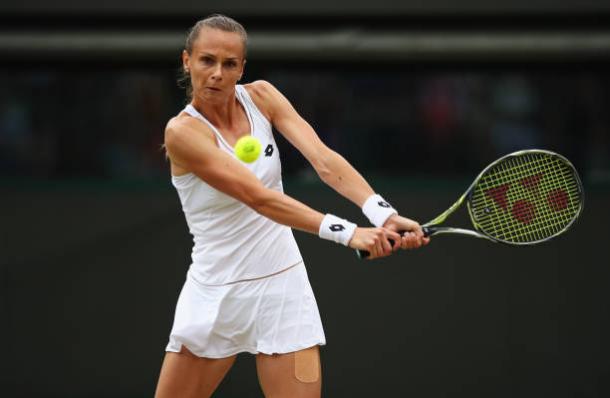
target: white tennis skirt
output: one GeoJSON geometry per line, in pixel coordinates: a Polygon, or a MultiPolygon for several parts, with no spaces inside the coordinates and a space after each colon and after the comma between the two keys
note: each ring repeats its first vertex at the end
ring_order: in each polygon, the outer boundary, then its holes
{"type": "Polygon", "coordinates": [[[316,345],[324,345],[326,341],[316,301],[308,279],[304,262],[300,263],[285,270],[267,277],[217,286],[204,285],[196,281],[189,275],[179,296],[173,325],[166,351],[180,352],[182,345],[197,356],[211,358],[224,358],[242,352],[273,354],[293,352],[316,345]]]}

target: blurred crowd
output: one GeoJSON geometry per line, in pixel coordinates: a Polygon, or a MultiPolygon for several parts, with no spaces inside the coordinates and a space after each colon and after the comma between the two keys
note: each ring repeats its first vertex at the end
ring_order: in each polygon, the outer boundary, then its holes
{"type": "MultiPolygon", "coordinates": [[[[248,80],[267,79],[279,87],[329,146],[337,150],[360,169],[401,176],[473,174],[500,155],[524,148],[547,148],[563,154],[573,161],[587,180],[610,182],[610,81],[608,75],[600,72],[524,70],[514,71],[449,69],[417,70],[395,67],[390,70],[370,68],[346,72],[320,66],[308,68],[274,67],[248,71],[248,80]]],[[[85,69],[38,68],[5,71],[0,78],[0,177],[61,178],[102,178],[149,179],[166,178],[169,172],[161,147],[165,123],[185,105],[184,93],[175,83],[176,71],[170,68],[116,68],[85,69]]],[[[299,154],[278,137],[281,148],[284,174],[286,178],[309,178],[311,170],[299,154]]]]}

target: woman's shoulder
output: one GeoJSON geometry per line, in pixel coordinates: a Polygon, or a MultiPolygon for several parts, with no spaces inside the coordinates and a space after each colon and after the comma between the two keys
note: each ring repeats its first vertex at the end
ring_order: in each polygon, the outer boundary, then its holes
{"type": "Polygon", "coordinates": [[[182,111],[181,112],[169,119],[165,126],[165,130],[166,134],[169,133],[175,133],[184,129],[190,123],[193,118],[189,116],[186,112],[182,111]]]}
{"type": "Polygon", "coordinates": [[[281,94],[279,92],[271,83],[265,80],[259,80],[243,85],[253,102],[268,120],[271,120],[271,114],[273,113],[274,105],[281,94]]]}
{"type": "Polygon", "coordinates": [[[208,139],[213,139],[214,135],[209,126],[196,118],[183,111],[169,120],[166,125],[165,128],[164,140],[167,146],[168,141],[178,142],[189,141],[193,139],[199,139],[199,137],[204,137],[208,139]]]}
{"type": "Polygon", "coordinates": [[[253,96],[265,97],[273,94],[273,92],[277,90],[271,83],[265,80],[257,80],[250,83],[242,85],[248,92],[249,96],[253,96]]]}

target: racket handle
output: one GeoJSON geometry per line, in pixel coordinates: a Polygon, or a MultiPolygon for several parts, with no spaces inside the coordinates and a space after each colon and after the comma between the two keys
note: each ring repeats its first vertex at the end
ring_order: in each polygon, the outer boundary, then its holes
{"type": "Polygon", "coordinates": [[[428,237],[434,234],[435,230],[435,228],[434,227],[422,226],[422,230],[424,237],[428,237]]]}
{"type": "MultiPolygon", "coordinates": [[[[357,248],[356,252],[359,259],[365,259],[369,257],[371,253],[365,250],[358,250],[357,248]]],[[[394,246],[395,242],[393,239],[388,239],[388,242],[392,245],[390,246],[394,246]]],[[[402,236],[407,231],[402,230],[400,231],[397,232],[402,236]]]]}

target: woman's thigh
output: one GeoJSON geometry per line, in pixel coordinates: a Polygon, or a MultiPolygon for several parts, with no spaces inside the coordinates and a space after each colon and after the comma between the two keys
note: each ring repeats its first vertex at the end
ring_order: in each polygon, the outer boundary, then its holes
{"type": "Polygon", "coordinates": [[[266,398],[282,398],[286,397],[303,398],[317,398],[321,396],[321,369],[319,351],[319,346],[314,346],[300,351],[284,354],[276,354],[272,355],[258,354],[256,358],[257,370],[260,384],[266,398]]]}
{"type": "Polygon", "coordinates": [[[236,356],[218,359],[202,358],[193,354],[183,346],[180,353],[171,352],[167,352],[162,366],[156,391],[155,398],[173,398],[177,397],[186,398],[194,397],[201,398],[211,396],[235,361],[236,356]]]}

